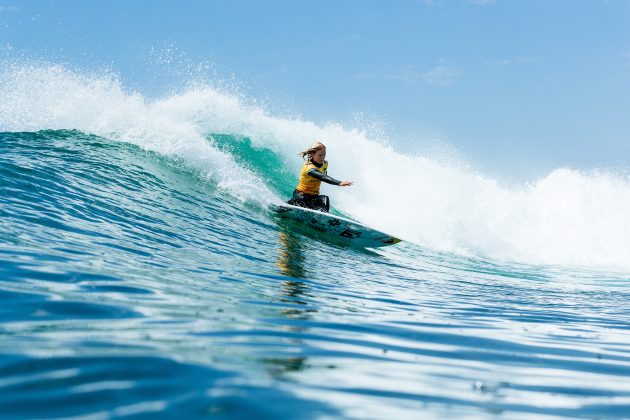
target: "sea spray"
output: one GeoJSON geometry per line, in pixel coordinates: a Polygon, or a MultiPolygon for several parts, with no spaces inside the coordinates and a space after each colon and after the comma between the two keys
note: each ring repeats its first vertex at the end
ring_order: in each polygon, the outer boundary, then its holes
{"type": "Polygon", "coordinates": [[[110,73],[102,75],[79,74],[58,65],[42,66],[28,65],[3,68],[0,95],[4,98],[0,107],[0,131],[34,131],[46,129],[74,129],[116,140],[125,141],[167,156],[182,159],[188,164],[216,181],[218,185],[237,197],[248,200],[269,201],[273,199],[271,192],[248,171],[234,163],[231,157],[211,146],[197,125],[190,121],[195,115],[183,115],[173,111],[172,98],[148,102],[138,93],[125,91],[119,79],[110,73]]]}
{"type": "Polygon", "coordinates": [[[630,266],[630,182],[627,177],[601,171],[589,172],[560,168],[537,180],[518,186],[504,186],[502,182],[458,164],[446,163],[424,156],[403,154],[359,129],[349,129],[337,123],[320,124],[310,121],[273,116],[260,107],[250,105],[242,97],[206,84],[196,84],[180,93],[149,101],[141,93],[127,91],[118,78],[110,72],[87,75],[55,64],[5,65],[0,84],[0,129],[6,131],[34,131],[46,129],[74,129],[133,144],[185,162],[216,181],[219,186],[234,196],[263,206],[286,198],[263,173],[252,171],[246,162],[237,163],[231,154],[215,142],[213,136],[226,135],[249,141],[255,149],[272,151],[287,168],[282,172],[297,175],[301,163],[295,154],[317,139],[327,144],[331,176],[356,182],[352,188],[322,187],[323,193],[331,196],[334,207],[364,223],[412,242],[438,250],[529,263],[592,266],[630,266]]]}

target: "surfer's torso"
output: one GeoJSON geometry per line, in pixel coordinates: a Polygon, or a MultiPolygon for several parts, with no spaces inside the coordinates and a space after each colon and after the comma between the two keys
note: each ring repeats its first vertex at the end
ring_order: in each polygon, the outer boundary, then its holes
{"type": "Polygon", "coordinates": [[[319,176],[319,177],[312,176],[314,170],[325,176],[327,175],[328,162],[324,161],[321,165],[317,165],[314,161],[308,160],[303,166],[301,170],[298,186],[295,189],[303,194],[314,195],[319,195],[320,187],[323,177],[319,176]]]}

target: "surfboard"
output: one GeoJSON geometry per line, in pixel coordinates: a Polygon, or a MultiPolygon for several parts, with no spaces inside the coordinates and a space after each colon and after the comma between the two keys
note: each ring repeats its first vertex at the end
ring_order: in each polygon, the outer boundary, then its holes
{"type": "Polygon", "coordinates": [[[339,240],[361,247],[381,247],[396,244],[402,240],[368,227],[350,219],[322,212],[288,204],[281,204],[283,205],[271,206],[271,210],[283,218],[290,219],[303,223],[313,230],[332,236],[339,240]]]}

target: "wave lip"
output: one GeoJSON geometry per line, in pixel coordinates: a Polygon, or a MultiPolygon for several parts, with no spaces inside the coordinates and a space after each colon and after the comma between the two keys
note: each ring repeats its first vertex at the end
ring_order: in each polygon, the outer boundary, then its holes
{"type": "Polygon", "coordinates": [[[137,92],[127,92],[118,77],[110,73],[83,74],[58,65],[36,64],[22,65],[4,63],[1,72],[0,130],[9,131],[34,131],[46,129],[74,129],[133,144],[180,161],[213,180],[229,194],[260,206],[285,199],[302,162],[294,155],[315,140],[324,140],[328,148],[331,175],[356,182],[352,188],[323,187],[338,210],[368,225],[414,243],[440,251],[532,264],[630,268],[630,181],[627,177],[602,171],[586,172],[561,167],[538,180],[524,185],[507,187],[499,181],[457,163],[440,161],[428,157],[399,153],[382,140],[359,129],[347,129],[337,123],[317,124],[311,121],[273,116],[260,107],[248,105],[242,97],[208,85],[198,84],[181,93],[150,101],[137,92]],[[245,159],[221,144],[220,136],[227,136],[235,143],[247,141],[252,152],[245,159]]]}

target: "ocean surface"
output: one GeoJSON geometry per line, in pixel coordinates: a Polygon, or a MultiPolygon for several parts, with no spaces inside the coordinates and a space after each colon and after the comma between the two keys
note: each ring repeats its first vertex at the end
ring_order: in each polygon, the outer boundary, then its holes
{"type": "Polygon", "coordinates": [[[564,167],[525,185],[507,185],[460,163],[405,153],[365,130],[274,115],[238,96],[209,85],[195,85],[155,101],[125,89],[117,77],[107,74],[84,74],[56,65],[4,65],[0,77],[0,417],[5,418],[424,418],[630,418],[630,183],[627,177],[603,171],[585,173],[564,167]],[[289,197],[301,163],[296,154],[317,139],[327,144],[331,176],[356,182],[349,188],[322,187],[336,212],[402,238],[405,242],[376,250],[345,247],[275,217],[266,207],[289,197]],[[383,175],[373,178],[375,166],[383,175]]]}

